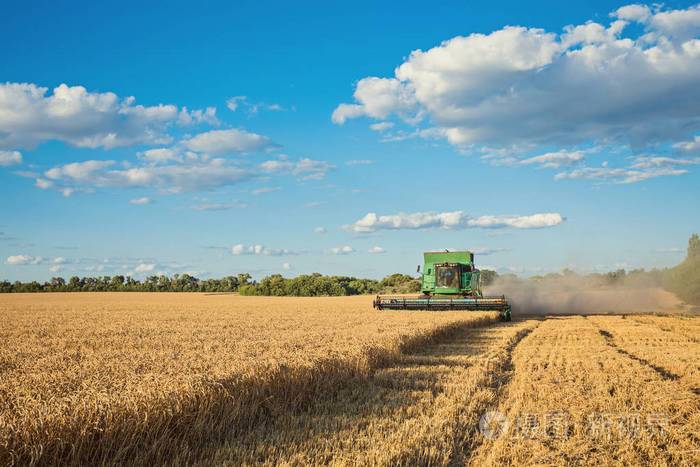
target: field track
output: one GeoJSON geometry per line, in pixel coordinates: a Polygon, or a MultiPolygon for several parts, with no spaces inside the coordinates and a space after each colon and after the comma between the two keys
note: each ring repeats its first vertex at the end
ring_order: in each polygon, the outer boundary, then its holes
{"type": "Polygon", "coordinates": [[[499,323],[495,314],[374,312],[363,297],[313,299],[212,296],[193,294],[45,294],[0,300],[0,337],[8,344],[0,349],[0,465],[94,463],[237,465],[254,463],[301,465],[311,464],[396,465],[604,464],[608,463],[694,465],[700,464],[700,415],[698,318],[665,316],[541,316],[499,323]]]}

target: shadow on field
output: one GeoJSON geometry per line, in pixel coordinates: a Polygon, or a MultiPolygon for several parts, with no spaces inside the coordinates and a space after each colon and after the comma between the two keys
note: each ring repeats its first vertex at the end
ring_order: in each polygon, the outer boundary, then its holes
{"type": "MultiPolygon", "coordinates": [[[[214,455],[214,463],[245,464],[258,462],[271,463],[332,463],[339,459],[353,463],[353,459],[339,458],[343,450],[358,453],[377,448],[378,437],[390,437],[400,425],[413,426],[441,407],[434,399],[445,391],[446,375],[458,367],[466,368],[487,357],[487,352],[504,337],[497,330],[512,323],[502,323],[489,327],[461,329],[445,341],[427,346],[417,351],[403,355],[391,364],[378,369],[370,376],[349,381],[337,390],[319,397],[304,410],[282,416],[258,426],[245,435],[225,442],[214,455]]],[[[394,461],[401,463],[400,457],[394,461]]]]}

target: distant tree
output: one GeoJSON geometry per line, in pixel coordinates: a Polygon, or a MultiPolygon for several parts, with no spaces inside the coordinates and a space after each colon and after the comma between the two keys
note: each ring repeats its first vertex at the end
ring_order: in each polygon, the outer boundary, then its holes
{"type": "Polygon", "coordinates": [[[481,278],[481,282],[482,286],[486,287],[493,284],[499,276],[497,272],[491,270],[485,269],[481,269],[480,272],[481,278]]]}
{"type": "Polygon", "coordinates": [[[122,275],[116,275],[111,278],[110,285],[110,289],[116,291],[117,291],[121,290],[125,280],[125,277],[122,275]]]}
{"type": "Polygon", "coordinates": [[[241,286],[249,284],[252,278],[251,274],[245,273],[241,273],[237,275],[237,286],[241,286]]]}
{"type": "Polygon", "coordinates": [[[61,277],[52,277],[50,285],[52,289],[57,291],[62,290],[65,286],[66,285],[65,280],[61,277]]]}
{"type": "Polygon", "coordinates": [[[694,232],[690,238],[688,244],[687,256],[689,259],[696,258],[700,257],[700,236],[694,232]]]}
{"type": "Polygon", "coordinates": [[[80,291],[82,287],[83,284],[78,276],[72,276],[69,280],[68,286],[71,291],[80,291]]]}

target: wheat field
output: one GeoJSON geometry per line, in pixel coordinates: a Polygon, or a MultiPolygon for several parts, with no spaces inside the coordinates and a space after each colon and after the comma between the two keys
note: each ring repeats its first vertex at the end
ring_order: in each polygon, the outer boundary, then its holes
{"type": "Polygon", "coordinates": [[[371,297],[284,298],[188,293],[80,293],[72,294],[13,294],[0,296],[0,465],[173,465],[190,464],[213,465],[388,465],[615,464],[696,465],[700,462],[700,345],[697,341],[700,319],[688,316],[542,316],[499,323],[496,313],[432,312],[376,312],[371,307],[371,297]]]}

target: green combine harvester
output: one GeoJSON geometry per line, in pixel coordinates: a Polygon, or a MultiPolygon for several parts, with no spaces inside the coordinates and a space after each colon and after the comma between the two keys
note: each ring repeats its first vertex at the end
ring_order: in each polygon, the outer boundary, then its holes
{"type": "Polygon", "coordinates": [[[447,311],[455,310],[478,311],[500,311],[502,321],[511,321],[511,308],[505,296],[482,296],[480,272],[474,265],[474,254],[469,251],[446,251],[440,252],[425,252],[421,286],[422,296],[377,296],[373,303],[374,308],[381,310],[424,310],[447,311]]]}

